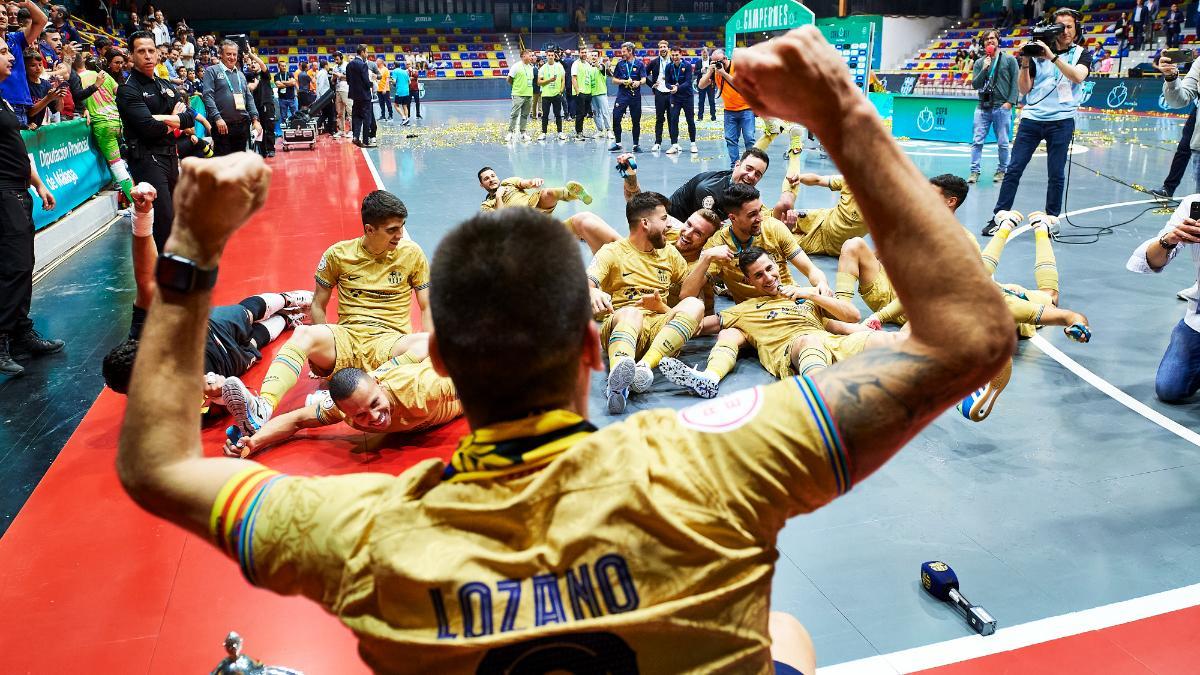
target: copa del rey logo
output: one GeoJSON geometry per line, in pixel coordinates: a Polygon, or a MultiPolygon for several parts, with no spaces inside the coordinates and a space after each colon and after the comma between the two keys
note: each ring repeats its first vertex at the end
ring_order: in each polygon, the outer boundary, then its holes
{"type": "Polygon", "coordinates": [[[763,406],[763,397],[762,386],[737,392],[731,395],[689,407],[679,411],[678,418],[683,425],[697,431],[711,433],[722,433],[735,430],[753,419],[763,406]]]}

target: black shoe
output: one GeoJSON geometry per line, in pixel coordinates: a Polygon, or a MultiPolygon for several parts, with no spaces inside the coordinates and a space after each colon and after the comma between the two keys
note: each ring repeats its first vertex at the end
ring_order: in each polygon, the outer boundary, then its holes
{"type": "Polygon", "coordinates": [[[22,374],[25,369],[12,359],[10,351],[10,340],[8,335],[4,334],[0,334],[0,374],[12,375],[13,376],[22,374]]]}
{"type": "Polygon", "coordinates": [[[31,328],[26,331],[11,338],[11,348],[13,352],[22,351],[34,356],[41,356],[56,353],[62,350],[65,345],[64,341],[56,339],[52,340],[45,339],[35,330],[31,328]]]}
{"type": "Polygon", "coordinates": [[[1153,195],[1162,199],[1169,199],[1173,197],[1173,193],[1168,191],[1164,188],[1161,188],[1148,191],[1153,195]]]}
{"type": "Polygon", "coordinates": [[[639,145],[636,144],[632,146],[631,152],[636,153],[640,153],[643,151],[642,150],[639,145]]]}
{"type": "Polygon", "coordinates": [[[989,237],[994,236],[1000,227],[994,218],[989,220],[987,224],[982,228],[981,233],[982,236],[989,237]]]}

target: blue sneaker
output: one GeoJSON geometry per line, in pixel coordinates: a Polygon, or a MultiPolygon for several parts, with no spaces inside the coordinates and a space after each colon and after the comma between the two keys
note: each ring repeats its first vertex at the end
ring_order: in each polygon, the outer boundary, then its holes
{"type": "Polygon", "coordinates": [[[998,374],[987,384],[968,395],[955,407],[966,419],[977,422],[983,421],[989,415],[997,399],[1008,383],[1011,378],[1012,370],[1012,364],[1011,359],[998,374]]]}
{"type": "Polygon", "coordinates": [[[271,406],[259,396],[254,395],[244,383],[238,377],[227,377],[222,388],[222,397],[229,412],[235,419],[243,434],[252,435],[258,431],[270,418],[273,412],[271,406]]]}
{"type": "Polygon", "coordinates": [[[610,371],[607,383],[607,392],[608,412],[612,415],[622,414],[626,407],[629,390],[634,380],[636,373],[636,366],[632,358],[623,358],[610,371]]]}
{"type": "Polygon", "coordinates": [[[618,152],[622,151],[623,147],[620,143],[614,143],[607,149],[611,152],[618,152]]]}

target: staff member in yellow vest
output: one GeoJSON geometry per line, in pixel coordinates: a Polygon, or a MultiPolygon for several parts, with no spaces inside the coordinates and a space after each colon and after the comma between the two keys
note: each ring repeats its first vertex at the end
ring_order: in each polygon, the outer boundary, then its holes
{"type": "Polygon", "coordinates": [[[524,49],[521,53],[521,61],[511,67],[507,79],[511,87],[512,104],[508,132],[505,138],[505,142],[514,141],[518,126],[522,140],[527,142],[531,139],[526,132],[532,107],[534,70],[533,65],[534,56],[532,50],[524,49]]]}
{"type": "Polygon", "coordinates": [[[539,68],[538,81],[541,87],[541,96],[542,114],[541,133],[538,140],[544,140],[547,131],[550,111],[553,109],[559,140],[566,140],[566,136],[563,132],[562,118],[563,98],[563,92],[565,84],[565,72],[562,64],[558,62],[558,53],[554,50],[547,50],[547,63],[539,68]]]}

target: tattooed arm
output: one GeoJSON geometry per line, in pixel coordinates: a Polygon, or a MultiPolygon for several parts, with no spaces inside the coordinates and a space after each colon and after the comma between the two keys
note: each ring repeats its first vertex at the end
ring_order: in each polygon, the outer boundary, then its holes
{"type": "Polygon", "coordinates": [[[926,180],[895,143],[866,98],[855,89],[836,53],[811,26],[740,52],[739,88],[759,114],[802,122],[818,136],[852,188],[882,258],[893,262],[887,273],[908,314],[912,336],[884,349],[869,351],[827,369],[814,377],[844,441],[855,482],[871,474],[935,417],[993,376],[1012,355],[1015,327],[996,287],[986,276],[977,252],[961,234],[961,228],[926,180]],[[797,91],[809,93],[800,99],[789,93],[797,91]]]}

